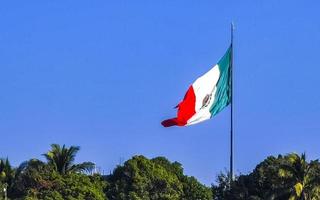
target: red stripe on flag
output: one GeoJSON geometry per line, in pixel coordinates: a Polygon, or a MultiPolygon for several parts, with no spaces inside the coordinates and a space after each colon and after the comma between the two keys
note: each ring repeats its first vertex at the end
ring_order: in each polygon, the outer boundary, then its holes
{"type": "Polygon", "coordinates": [[[196,113],[195,110],[196,97],[192,86],[190,86],[184,97],[183,101],[178,104],[177,118],[173,118],[171,119],[165,120],[161,123],[164,127],[168,127],[176,125],[178,126],[182,126],[186,125],[188,120],[196,113]]]}
{"type": "Polygon", "coordinates": [[[161,122],[161,123],[164,127],[168,127],[178,125],[178,123],[177,118],[171,118],[173,119],[168,119],[161,122]]]}

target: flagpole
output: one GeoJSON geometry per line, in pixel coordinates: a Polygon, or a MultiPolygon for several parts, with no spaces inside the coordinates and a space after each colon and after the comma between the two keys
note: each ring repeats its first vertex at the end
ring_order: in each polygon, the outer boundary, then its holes
{"type": "Polygon", "coordinates": [[[234,73],[233,68],[233,37],[234,25],[235,24],[231,23],[231,62],[230,66],[231,72],[231,101],[230,126],[230,187],[234,177],[234,142],[233,123],[233,107],[234,101],[233,103],[234,90],[234,86],[233,77],[234,73]]]}

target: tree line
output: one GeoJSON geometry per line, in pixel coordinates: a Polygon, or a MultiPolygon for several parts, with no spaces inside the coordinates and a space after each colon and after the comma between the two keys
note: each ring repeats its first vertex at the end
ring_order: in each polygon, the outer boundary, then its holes
{"type": "Polygon", "coordinates": [[[220,173],[216,178],[216,183],[209,187],[201,183],[194,177],[185,175],[181,164],[177,162],[171,162],[162,156],[151,159],[142,156],[135,156],[128,160],[122,165],[118,165],[109,176],[91,173],[94,168],[94,162],[75,163],[75,157],[80,149],[77,145],[68,147],[64,145],[52,144],[50,150],[42,155],[46,161],[31,159],[22,163],[17,167],[12,167],[8,159],[0,159],[0,199],[35,200],[153,200],[267,200],[320,200],[320,164],[318,160],[307,161],[305,154],[299,155],[295,153],[268,157],[256,166],[251,173],[238,175],[230,184],[228,173],[220,173]]]}

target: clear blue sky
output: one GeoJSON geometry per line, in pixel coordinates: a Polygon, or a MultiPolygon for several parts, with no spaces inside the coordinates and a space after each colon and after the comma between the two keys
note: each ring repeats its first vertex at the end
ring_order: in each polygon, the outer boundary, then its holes
{"type": "Polygon", "coordinates": [[[201,124],[183,128],[174,127],[166,129],[160,126],[161,120],[175,116],[174,106],[180,101],[190,84],[219,60],[229,45],[230,21],[235,22],[235,119],[236,149],[235,168],[237,172],[247,173],[267,155],[292,152],[306,152],[310,159],[319,158],[320,123],[319,60],[320,44],[319,1],[280,1],[276,0],[260,1],[129,1],[9,1],[0,3],[0,131],[1,135],[0,157],[8,156],[14,165],[32,157],[41,158],[41,154],[47,151],[51,143],[82,146],[77,161],[91,160],[108,172],[118,164],[120,159],[125,160],[136,154],[142,154],[148,157],[164,156],[182,163],[187,174],[193,175],[206,184],[214,182],[216,174],[229,166],[229,107],[214,118],[201,124]]]}

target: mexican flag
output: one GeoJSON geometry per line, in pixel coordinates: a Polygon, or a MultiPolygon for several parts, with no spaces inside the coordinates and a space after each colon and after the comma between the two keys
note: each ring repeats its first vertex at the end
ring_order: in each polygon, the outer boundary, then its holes
{"type": "Polygon", "coordinates": [[[217,114],[224,108],[230,104],[231,100],[231,84],[232,46],[230,46],[225,54],[216,65],[212,68],[206,73],[200,77],[190,86],[183,99],[176,107],[178,109],[176,118],[169,119],[165,120],[161,123],[164,127],[168,127],[176,125],[179,126],[185,126],[195,124],[203,121],[209,119],[217,114]]]}

